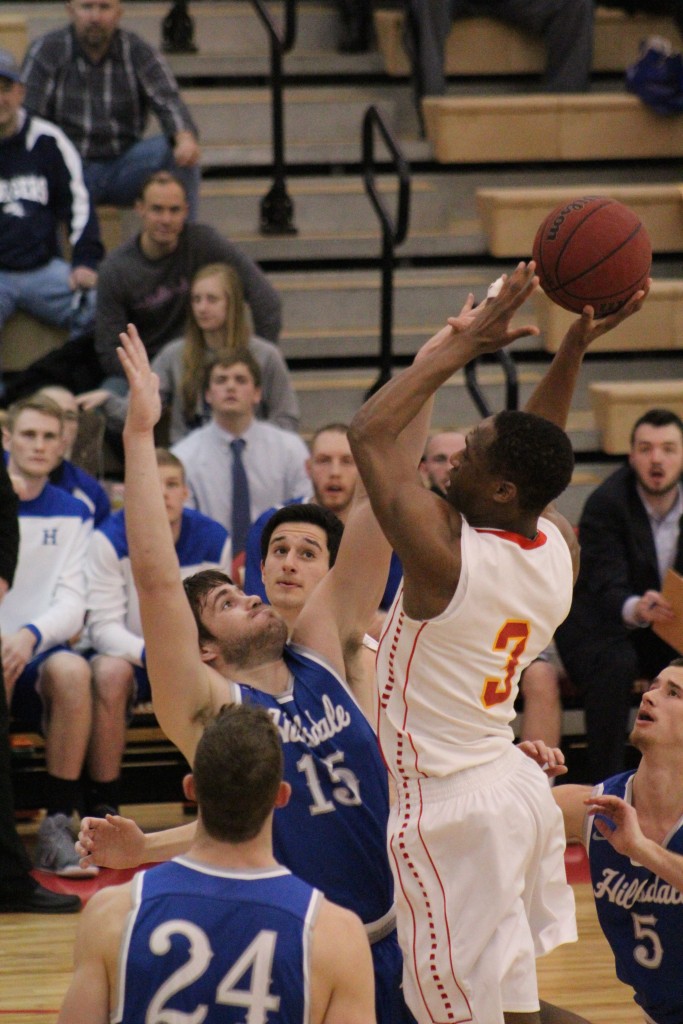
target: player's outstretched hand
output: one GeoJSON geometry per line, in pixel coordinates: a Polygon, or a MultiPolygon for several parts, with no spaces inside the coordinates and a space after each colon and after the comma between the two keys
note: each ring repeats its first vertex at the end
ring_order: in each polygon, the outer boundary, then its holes
{"type": "Polygon", "coordinates": [[[106,818],[83,817],[75,849],[81,859],[80,864],[82,868],[93,865],[118,869],[136,867],[145,861],[145,839],[144,834],[133,820],[117,815],[106,814],[106,818]]]}
{"type": "Polygon", "coordinates": [[[590,796],[585,801],[588,815],[595,815],[595,826],[602,836],[606,838],[617,852],[637,860],[639,852],[648,841],[641,830],[635,808],[617,796],[610,795],[590,796]]]}
{"type": "Polygon", "coordinates": [[[540,333],[535,325],[527,325],[511,330],[509,325],[513,315],[538,287],[539,280],[535,273],[536,265],[531,260],[528,264],[521,261],[511,275],[503,275],[489,291],[487,300],[475,307],[469,298],[458,317],[449,318],[448,323],[456,334],[467,333],[475,348],[477,355],[497,351],[519,338],[540,333]]]}
{"type": "Polygon", "coordinates": [[[117,352],[129,385],[130,393],[125,426],[126,431],[144,432],[153,430],[161,415],[161,402],[159,392],[159,378],[151,369],[147,352],[134,324],[128,324],[126,331],[119,334],[120,343],[117,352]]]}
{"type": "Polygon", "coordinates": [[[590,306],[585,306],[581,315],[570,327],[565,338],[579,344],[583,351],[588,348],[596,339],[604,335],[641,309],[646,299],[650,289],[651,279],[647,280],[645,288],[635,293],[622,308],[615,313],[597,320],[594,317],[594,309],[590,306]]]}
{"type": "Polygon", "coordinates": [[[533,760],[539,765],[550,779],[567,773],[568,769],[565,764],[565,758],[560,748],[548,747],[542,740],[532,741],[527,740],[519,743],[518,747],[528,757],[533,760]]]}

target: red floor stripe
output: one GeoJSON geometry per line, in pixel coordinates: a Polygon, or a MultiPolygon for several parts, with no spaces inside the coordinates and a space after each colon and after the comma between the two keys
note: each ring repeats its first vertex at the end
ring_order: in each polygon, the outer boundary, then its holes
{"type": "MultiPolygon", "coordinates": [[[[75,894],[81,897],[84,903],[97,891],[111,885],[122,884],[130,880],[143,867],[134,869],[125,869],[121,870],[102,868],[96,877],[84,879],[68,879],[35,870],[32,875],[46,888],[58,893],[75,894]]],[[[571,844],[565,852],[565,864],[568,883],[573,884],[590,882],[590,874],[587,856],[582,844],[571,844]]],[[[152,866],[148,864],[142,867],[152,866]]]]}

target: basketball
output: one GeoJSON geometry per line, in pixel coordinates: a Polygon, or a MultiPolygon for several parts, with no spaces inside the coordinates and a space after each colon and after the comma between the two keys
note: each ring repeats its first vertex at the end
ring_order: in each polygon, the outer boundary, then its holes
{"type": "Polygon", "coordinates": [[[584,196],[565,202],[550,212],[538,229],[533,246],[533,256],[542,288],[552,301],[572,312],[581,313],[585,305],[592,305],[596,318],[604,317],[620,309],[634,293],[643,287],[649,275],[652,258],[652,247],[647,231],[637,215],[625,205],[608,197],[584,196]]]}

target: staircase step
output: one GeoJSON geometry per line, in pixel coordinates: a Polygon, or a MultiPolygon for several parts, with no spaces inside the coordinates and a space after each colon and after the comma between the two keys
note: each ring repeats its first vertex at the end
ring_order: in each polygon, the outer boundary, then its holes
{"type": "MultiPolygon", "coordinates": [[[[223,2],[219,0],[193,0],[188,9],[194,24],[194,41],[198,48],[198,54],[168,54],[168,59],[173,67],[175,60],[194,60],[193,68],[200,67],[204,57],[215,55],[225,58],[265,55],[269,52],[268,34],[251,2],[223,2]]],[[[338,32],[338,17],[333,4],[315,3],[299,3],[297,11],[297,29],[296,48],[304,51],[335,50],[338,32]]],[[[135,32],[152,45],[161,49],[162,41],[161,25],[170,8],[170,3],[128,1],[121,26],[135,32]]],[[[21,14],[27,18],[30,40],[64,26],[67,20],[63,7],[50,2],[25,3],[7,2],[3,4],[3,12],[21,14]]],[[[283,4],[273,3],[268,6],[277,24],[282,22],[283,4]]],[[[223,74],[234,74],[233,68],[223,67],[223,74]]]]}
{"type": "MultiPolygon", "coordinates": [[[[255,259],[306,259],[319,257],[380,256],[382,229],[359,176],[291,177],[287,182],[287,192],[293,204],[297,235],[286,237],[258,234],[259,213],[262,200],[272,183],[262,179],[210,179],[203,182],[201,192],[200,219],[213,225],[243,247],[255,259]]],[[[462,198],[451,180],[439,175],[414,175],[411,182],[409,238],[395,251],[397,256],[436,255],[466,252],[475,255],[483,251],[484,241],[477,217],[461,217],[462,198]]],[[[396,212],[398,185],[395,174],[378,175],[378,188],[390,213],[396,212]]]]}
{"type": "MultiPolygon", "coordinates": [[[[301,429],[304,434],[312,432],[332,419],[348,422],[363,403],[367,392],[377,378],[376,373],[353,370],[321,371],[296,371],[293,375],[293,383],[299,399],[302,414],[301,429]]],[[[466,390],[464,374],[461,370],[443,385],[436,397],[433,418],[434,425],[447,429],[467,429],[479,421],[480,415],[466,390]]],[[[478,376],[491,400],[492,409],[501,409],[504,405],[505,383],[502,371],[496,367],[484,367],[478,376]]],[[[540,371],[522,369],[519,375],[524,402],[540,379],[540,371]]]]}
{"type": "MultiPolygon", "coordinates": [[[[261,202],[272,186],[272,177],[205,177],[201,185],[199,218],[236,242],[256,260],[297,260],[301,259],[380,256],[381,238],[378,222],[365,193],[361,171],[355,173],[307,175],[287,174],[286,187],[294,206],[294,221],[299,234],[287,237],[262,235],[258,231],[261,202]]],[[[408,239],[396,249],[396,257],[466,255],[477,263],[487,250],[485,210],[480,217],[477,206],[480,191],[489,194],[543,191],[539,183],[548,180],[547,170],[540,166],[527,168],[499,168],[495,170],[441,167],[427,173],[418,171],[412,173],[408,239]]],[[[559,195],[587,194],[589,190],[616,195],[653,188],[645,182],[652,177],[652,168],[628,164],[597,169],[555,168],[553,175],[559,195]]],[[[521,216],[522,226],[517,235],[519,246],[509,259],[529,258],[535,231],[542,218],[540,214],[537,221],[521,216]]],[[[384,170],[377,175],[378,186],[391,214],[396,210],[397,182],[395,174],[384,170]]],[[[674,165],[657,169],[664,191],[678,190],[681,170],[674,165]]],[[[138,230],[138,220],[132,210],[119,212],[122,239],[138,230]]]]}
{"type": "MultiPolygon", "coordinates": [[[[320,150],[343,153],[344,160],[359,160],[361,149],[361,127],[364,114],[370,104],[377,106],[394,136],[418,141],[417,119],[410,89],[406,86],[362,86],[361,87],[301,86],[284,88],[284,115],[287,159],[312,161],[320,150]]],[[[268,88],[245,89],[213,88],[184,88],[183,95],[197,123],[202,141],[203,164],[223,164],[235,161],[227,158],[233,154],[271,146],[271,94],[268,88]]]]}
{"type": "MultiPolygon", "coordinates": [[[[290,348],[290,339],[296,338],[298,346],[306,338],[308,342],[308,354],[339,354],[339,348],[329,353],[324,332],[329,332],[334,346],[344,332],[361,330],[360,341],[368,340],[364,332],[371,328],[378,335],[381,277],[379,271],[351,271],[281,272],[269,274],[269,278],[282,297],[284,332],[280,343],[287,357],[295,354],[290,348]]],[[[483,297],[492,275],[488,268],[474,268],[470,271],[455,269],[406,270],[399,268],[394,277],[394,324],[399,331],[415,325],[427,325],[428,334],[421,334],[420,342],[444,323],[447,315],[461,308],[470,290],[483,297]]]]}

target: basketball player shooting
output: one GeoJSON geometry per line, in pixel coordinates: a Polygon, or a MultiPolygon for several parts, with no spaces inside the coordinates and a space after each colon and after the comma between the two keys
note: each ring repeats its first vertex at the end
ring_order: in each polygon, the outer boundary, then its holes
{"type": "Polygon", "coordinates": [[[619,312],[596,323],[590,307],[574,322],[524,412],[506,411],[484,421],[468,435],[465,451],[454,455],[446,501],[425,489],[397,438],[442,384],[470,361],[538,330],[532,327],[510,328],[511,318],[538,286],[534,263],[520,263],[476,309],[471,295],[462,312],[425,344],[417,361],[370,398],[354,418],[348,439],[380,525],[403,563],[405,579],[387,616],[378,654],[379,740],[398,793],[389,825],[390,858],[396,881],[399,938],[404,954],[404,989],[407,1002],[420,1024],[472,1021],[481,1024],[569,1024],[582,1018],[539,1001],[534,958],[576,937],[573,896],[565,875],[563,826],[543,771],[513,745],[512,721],[520,674],[546,645],[569,610],[579,551],[572,527],[550,504],[570,482],[574,458],[564,427],[583,356],[591,342],[640,309],[647,291],[639,290],[619,312]]]}

